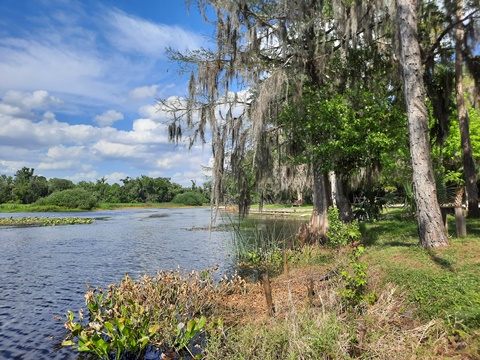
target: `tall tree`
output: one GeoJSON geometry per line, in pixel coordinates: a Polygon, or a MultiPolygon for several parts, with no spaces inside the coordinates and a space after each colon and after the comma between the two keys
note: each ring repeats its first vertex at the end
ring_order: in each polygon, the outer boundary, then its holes
{"type": "MultiPolygon", "coordinates": [[[[332,92],[337,86],[346,87],[345,81],[332,80],[324,70],[334,54],[340,58],[348,53],[348,49],[367,46],[373,38],[379,39],[383,33],[380,26],[386,14],[380,10],[374,17],[374,11],[379,4],[335,1],[331,3],[315,0],[290,1],[254,0],[243,1],[207,0],[191,0],[206,13],[206,8],[212,7],[216,14],[217,51],[207,51],[184,54],[175,53],[173,57],[183,63],[194,64],[185,114],[186,124],[191,126],[192,113],[188,109],[196,108],[201,114],[195,134],[201,133],[208,121],[211,129],[212,142],[219,144],[214,148],[216,177],[223,174],[223,164],[227,142],[231,147],[231,154],[241,154],[238,148],[254,149],[258,178],[271,174],[272,157],[260,150],[266,148],[261,142],[270,138],[267,134],[278,128],[276,121],[283,105],[292,97],[302,97],[303,83],[307,82],[315,90],[321,90],[326,83],[330,83],[332,92]],[[221,120],[215,110],[221,98],[226,99],[230,89],[244,86],[252,95],[248,102],[248,112],[239,117],[230,115],[221,120]]],[[[309,229],[314,237],[324,237],[327,228],[328,184],[328,171],[319,158],[310,166],[314,178],[313,197],[314,206],[309,229]]],[[[172,138],[176,138],[179,126],[170,126],[172,138]]],[[[182,115],[173,118],[176,124],[182,115]]],[[[240,162],[231,160],[231,165],[240,162]]],[[[235,95],[233,103],[239,99],[235,95]]]]}
{"type": "Polygon", "coordinates": [[[479,200],[475,166],[470,138],[470,131],[468,111],[465,102],[463,87],[463,70],[464,62],[463,56],[465,39],[463,19],[464,17],[464,4],[463,0],[457,0],[456,6],[457,6],[455,17],[457,24],[455,28],[455,77],[456,97],[459,125],[461,137],[461,142],[463,154],[463,162],[465,185],[466,193],[468,201],[468,216],[475,218],[480,217],[479,200]]]}
{"type": "Polygon", "coordinates": [[[425,102],[425,95],[420,48],[418,40],[416,8],[417,4],[415,0],[397,0],[396,12],[399,34],[401,62],[403,70],[404,90],[405,101],[407,109],[407,119],[413,175],[414,193],[415,197],[420,245],[426,248],[448,245],[448,238],[443,223],[439,205],[437,199],[428,135],[428,114],[425,102]]]}

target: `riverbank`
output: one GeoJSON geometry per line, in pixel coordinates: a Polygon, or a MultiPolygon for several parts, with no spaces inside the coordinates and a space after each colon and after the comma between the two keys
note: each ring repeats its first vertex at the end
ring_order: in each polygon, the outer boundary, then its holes
{"type": "Polygon", "coordinates": [[[14,204],[10,203],[6,204],[0,204],[0,213],[43,212],[83,212],[103,210],[116,210],[129,209],[152,208],[192,208],[195,206],[188,206],[171,202],[167,203],[148,203],[144,204],[140,203],[99,203],[97,206],[90,210],[85,210],[74,208],[70,208],[48,205],[24,204],[14,204]]]}
{"type": "MultiPolygon", "coordinates": [[[[451,237],[450,247],[426,251],[418,246],[416,223],[392,216],[378,222],[365,224],[362,230],[362,246],[349,246],[341,248],[309,246],[286,252],[288,271],[263,282],[231,282],[229,286],[220,288],[204,283],[206,274],[199,274],[194,286],[188,285],[188,295],[183,299],[190,305],[208,299],[185,318],[195,319],[191,326],[204,336],[202,342],[177,341],[188,329],[177,323],[179,314],[165,317],[173,323],[162,326],[163,331],[172,330],[170,345],[161,342],[166,336],[155,342],[166,359],[187,354],[186,348],[191,345],[207,359],[282,359],[291,358],[332,359],[363,358],[396,359],[477,359],[480,354],[480,276],[480,220],[467,219],[468,236],[460,239],[451,237]],[[273,316],[266,300],[266,283],[272,298],[273,316]]],[[[150,289],[152,284],[166,286],[161,276],[148,286],[132,283],[133,288],[150,289]]],[[[185,307],[176,301],[173,310],[185,307]]],[[[168,309],[168,301],[160,307],[168,309]]],[[[260,271],[258,263],[251,266],[260,271]]],[[[156,331],[157,327],[145,327],[156,331]]],[[[155,332],[149,335],[153,340],[155,332]]],[[[128,282],[121,286],[130,286],[128,282]]]]}
{"type": "Polygon", "coordinates": [[[230,328],[225,338],[215,338],[208,349],[211,358],[218,359],[233,353],[233,358],[310,358],[319,359],[366,358],[389,359],[478,359],[480,355],[480,290],[480,220],[468,220],[469,235],[461,239],[451,237],[450,247],[427,251],[417,246],[418,241],[415,222],[391,219],[369,224],[363,229],[363,242],[366,250],[356,262],[351,260],[351,249],[331,250],[324,248],[306,248],[296,255],[292,255],[288,274],[283,274],[270,280],[275,315],[269,317],[262,283],[251,284],[245,294],[233,294],[223,300],[230,328]],[[366,296],[352,308],[346,307],[342,294],[349,280],[360,275],[354,271],[363,265],[367,276],[366,296]],[[341,276],[345,270],[353,277],[341,276]]]}

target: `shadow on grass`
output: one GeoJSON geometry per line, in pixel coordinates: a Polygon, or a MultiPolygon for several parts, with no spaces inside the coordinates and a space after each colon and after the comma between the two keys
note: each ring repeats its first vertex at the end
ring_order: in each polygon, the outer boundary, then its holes
{"type": "Polygon", "coordinates": [[[365,246],[395,247],[412,247],[418,245],[418,238],[417,225],[415,222],[406,220],[398,220],[392,219],[390,220],[382,220],[375,223],[362,223],[360,228],[365,246]]]}
{"type": "Polygon", "coordinates": [[[433,262],[440,266],[442,269],[454,272],[453,266],[455,263],[454,261],[440,257],[435,252],[431,250],[427,250],[427,252],[433,262]]]}

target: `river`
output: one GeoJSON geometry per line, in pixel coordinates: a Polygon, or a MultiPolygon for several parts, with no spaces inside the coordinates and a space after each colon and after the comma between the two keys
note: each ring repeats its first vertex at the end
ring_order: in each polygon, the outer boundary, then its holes
{"type": "Polygon", "coordinates": [[[219,275],[229,272],[232,267],[228,255],[228,233],[220,231],[208,231],[210,220],[210,210],[205,208],[189,209],[137,209],[72,213],[0,214],[4,217],[42,216],[69,217],[74,216],[95,218],[94,224],[47,227],[0,227],[0,359],[79,359],[77,351],[59,346],[67,333],[63,328],[63,321],[55,320],[54,315],[64,319],[68,310],[75,311],[85,307],[84,298],[87,283],[91,286],[107,286],[112,283],[118,283],[127,272],[134,280],[144,274],[155,275],[158,269],[204,270],[219,265],[219,275]]]}

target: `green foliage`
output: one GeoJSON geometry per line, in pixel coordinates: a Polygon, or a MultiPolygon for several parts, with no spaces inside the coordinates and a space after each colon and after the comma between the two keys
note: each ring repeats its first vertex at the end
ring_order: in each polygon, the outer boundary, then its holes
{"type": "MultiPolygon", "coordinates": [[[[115,198],[119,200],[119,202],[128,203],[136,202],[143,203],[149,202],[153,203],[168,202],[172,201],[175,195],[181,190],[181,186],[175,183],[171,183],[169,178],[153,178],[143,175],[134,179],[129,177],[122,179],[123,185],[121,188],[117,187],[113,196],[109,193],[110,201],[107,197],[105,201],[113,202],[112,199],[115,198]]],[[[97,183],[96,187],[101,189],[104,185],[97,183]]],[[[110,192],[106,190],[106,194],[110,192]]]]}
{"type": "Polygon", "coordinates": [[[114,354],[117,359],[131,356],[142,357],[148,344],[163,349],[175,349],[178,355],[185,351],[191,355],[199,352],[193,349],[199,337],[204,336],[206,332],[221,328],[222,322],[213,316],[215,299],[243,286],[243,281],[236,277],[231,278],[223,277],[219,284],[214,284],[211,274],[213,270],[209,270],[200,275],[197,271],[182,276],[178,271],[160,271],[156,277],[145,276],[135,282],[127,274],[119,285],[110,285],[108,291],[98,288],[93,290],[89,288],[85,296],[88,309],[88,319],[84,319],[83,312],[79,311],[79,322],[75,322],[75,315],[69,311],[65,325],[70,334],[63,343],[64,346],[71,346],[82,352],[93,353],[100,357],[109,358],[114,354]]]}
{"type": "Polygon", "coordinates": [[[174,203],[186,205],[191,206],[199,206],[203,205],[207,201],[203,195],[193,191],[189,191],[175,196],[172,201],[174,203]]]}
{"type": "MultiPolygon", "coordinates": [[[[286,107],[280,117],[281,122],[286,131],[293,159],[298,162],[305,163],[316,163],[321,164],[323,171],[333,170],[340,174],[351,174],[360,168],[378,164],[382,159],[382,154],[393,152],[404,138],[404,133],[399,130],[399,124],[405,127],[404,114],[397,100],[398,98],[385,76],[385,62],[381,59],[374,59],[379,62],[377,69],[379,74],[370,74],[376,80],[363,85],[361,78],[356,85],[343,88],[337,92],[332,92],[330,83],[326,88],[318,89],[312,87],[304,89],[301,101],[297,102],[286,107]]],[[[352,73],[363,66],[361,58],[370,61],[369,56],[376,56],[366,50],[363,54],[361,50],[339,66],[351,66],[352,73]]],[[[339,73],[348,69],[338,69],[339,73]]],[[[342,62],[341,58],[335,60],[342,62]]]]}
{"type": "MultiPolygon", "coordinates": [[[[442,161],[437,167],[437,173],[441,175],[443,182],[449,185],[455,184],[458,186],[462,186],[464,181],[463,176],[463,152],[461,146],[460,133],[458,121],[452,121],[449,128],[449,135],[441,148],[438,144],[432,148],[432,155],[442,161]]],[[[470,124],[470,138],[474,160],[477,165],[480,160],[480,111],[473,108],[468,108],[470,124]]],[[[453,118],[457,116],[455,111],[453,118]]]]}
{"type": "Polygon", "coordinates": [[[177,325],[177,333],[175,342],[177,349],[188,349],[188,345],[197,337],[204,328],[206,323],[206,319],[205,316],[201,316],[201,318],[197,320],[198,319],[193,319],[189,320],[186,324],[182,323],[182,322],[177,325]]]}
{"type": "Polygon", "coordinates": [[[48,190],[49,194],[50,194],[56,191],[60,191],[75,188],[75,184],[70,180],[57,178],[52,178],[48,180],[48,190]]]}
{"type": "Polygon", "coordinates": [[[34,175],[34,168],[30,169],[26,167],[24,167],[16,172],[13,181],[13,192],[16,200],[23,204],[29,204],[33,203],[38,199],[48,194],[48,186],[47,181],[45,177],[41,176],[34,175]]]}
{"type": "Polygon", "coordinates": [[[358,247],[354,247],[353,251],[349,254],[349,260],[350,258],[349,266],[341,270],[341,280],[345,283],[345,287],[340,292],[344,305],[349,309],[354,308],[364,301],[366,300],[372,303],[375,301],[375,295],[370,295],[366,294],[367,284],[368,282],[367,267],[366,263],[360,261],[360,258],[363,254],[365,250],[362,244],[358,247]]]}
{"type": "Polygon", "coordinates": [[[69,225],[86,224],[90,224],[94,221],[90,218],[83,218],[73,217],[63,218],[59,218],[51,217],[53,218],[41,217],[29,217],[15,218],[11,217],[9,218],[0,218],[0,225],[13,226],[52,226],[69,225]]]}
{"type": "Polygon", "coordinates": [[[339,208],[329,207],[327,216],[329,223],[327,232],[327,236],[333,246],[345,246],[350,243],[360,240],[361,233],[360,232],[359,225],[357,220],[347,223],[342,222],[339,217],[339,208]]]}
{"type": "Polygon", "coordinates": [[[3,174],[0,177],[0,204],[10,202],[14,200],[13,191],[14,187],[13,183],[13,179],[11,176],[7,176],[3,174]]]}
{"type": "Polygon", "coordinates": [[[75,209],[90,210],[94,208],[97,203],[97,199],[89,192],[85,190],[78,188],[74,188],[76,189],[71,189],[55,192],[47,197],[39,199],[35,204],[43,206],[47,205],[51,205],[75,209]]]}

